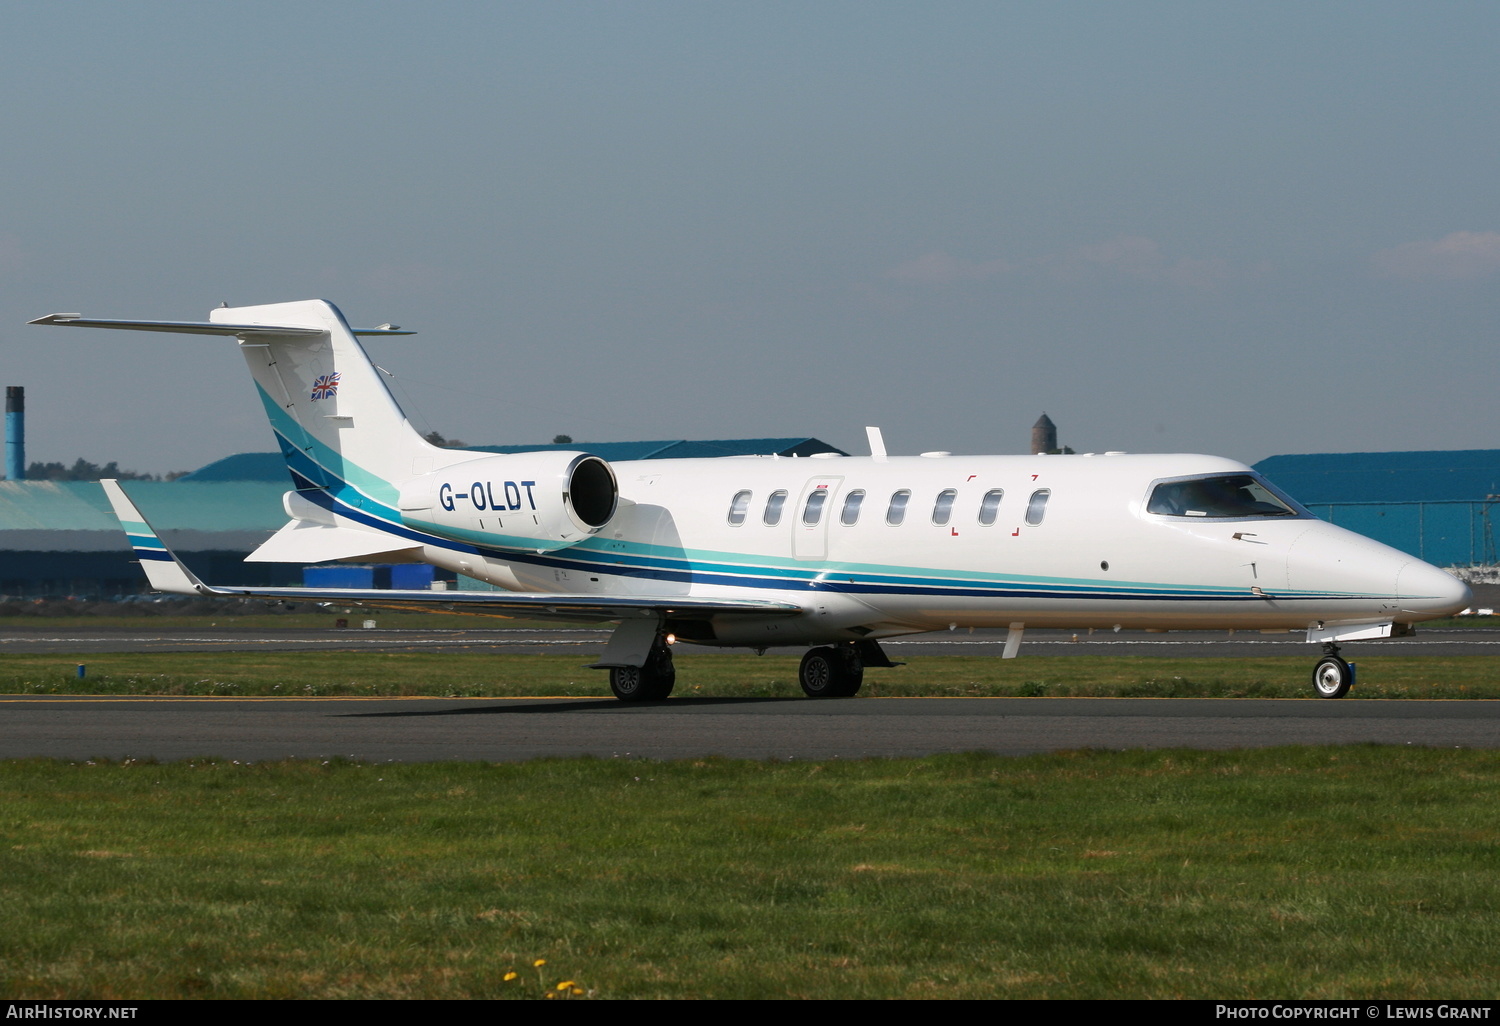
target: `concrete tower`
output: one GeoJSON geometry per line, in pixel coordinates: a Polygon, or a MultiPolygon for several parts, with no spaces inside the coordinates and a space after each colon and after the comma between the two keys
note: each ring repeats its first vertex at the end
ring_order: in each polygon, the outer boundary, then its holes
{"type": "Polygon", "coordinates": [[[1058,450],[1057,431],[1055,424],[1044,412],[1034,425],[1031,434],[1031,454],[1051,453],[1058,450]]]}

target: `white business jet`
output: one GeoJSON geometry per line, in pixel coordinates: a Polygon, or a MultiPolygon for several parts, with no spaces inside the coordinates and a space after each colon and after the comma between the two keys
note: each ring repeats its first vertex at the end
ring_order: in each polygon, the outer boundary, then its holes
{"type": "Polygon", "coordinates": [[[1025,627],[1297,630],[1325,648],[1312,677],[1319,696],[1341,698],[1354,681],[1338,643],[1407,634],[1415,622],[1453,614],[1470,604],[1469,588],[1443,570],[1317,518],[1242,463],[1204,455],[889,456],[873,428],[870,457],[738,457],[609,463],[582,450],[498,455],[432,446],[411,426],[357,337],[409,334],[389,325],[358,331],[327,301],[213,309],[207,322],[101,320],[55,313],[32,324],[222,335],[237,338],[294,483],[283,502],[290,521],[247,559],[301,564],[328,561],[425,562],[507,589],[481,592],[210,587],[177,561],[115,481],[103,483],[154,589],[170,593],[343,601],[390,607],[432,606],[572,621],[619,621],[599,662],[620,700],[664,699],[673,688],[672,642],[755,649],[808,644],[798,679],[810,697],[852,696],[869,666],[890,666],[879,639],[956,627],[1009,628],[1004,657],[1014,657],[1025,627]]]}

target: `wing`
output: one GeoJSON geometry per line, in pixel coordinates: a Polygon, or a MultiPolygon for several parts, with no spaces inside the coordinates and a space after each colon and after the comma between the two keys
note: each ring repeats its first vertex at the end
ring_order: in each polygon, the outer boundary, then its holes
{"type": "Polygon", "coordinates": [[[305,601],[346,602],[370,607],[409,610],[444,610],[507,615],[523,614],[532,618],[574,621],[598,621],[642,618],[706,619],[722,615],[796,615],[804,611],[798,605],[752,599],[706,599],[681,596],[606,596],[594,594],[352,589],[217,587],[203,583],[175,556],[141,514],[116,480],[100,482],[154,590],[185,595],[253,597],[305,601]]]}

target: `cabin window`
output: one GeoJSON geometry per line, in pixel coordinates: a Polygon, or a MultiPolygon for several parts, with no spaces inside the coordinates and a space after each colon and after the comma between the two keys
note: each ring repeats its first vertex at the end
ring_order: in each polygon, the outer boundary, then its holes
{"type": "Polygon", "coordinates": [[[1240,519],[1307,515],[1294,501],[1278,492],[1263,479],[1251,474],[1233,474],[1160,483],[1153,489],[1146,512],[1168,516],[1240,519]]]}
{"type": "Polygon", "coordinates": [[[775,526],[779,524],[785,502],[789,493],[785,490],[777,490],[768,497],[763,518],[764,525],[775,526]]]}
{"type": "Polygon", "coordinates": [[[824,505],[828,497],[828,490],[824,488],[818,488],[808,496],[802,517],[802,523],[806,526],[815,526],[820,522],[824,505]]]}
{"type": "Polygon", "coordinates": [[[997,519],[998,511],[1004,492],[1001,488],[987,491],[982,500],[978,516],[978,523],[984,526],[993,526],[997,519]]]}
{"type": "Polygon", "coordinates": [[[911,490],[903,489],[895,492],[891,498],[886,517],[887,524],[891,526],[898,526],[903,522],[906,510],[911,494],[911,490]]]}
{"type": "Polygon", "coordinates": [[[732,501],[728,516],[728,524],[735,526],[742,525],[745,521],[752,494],[750,490],[743,490],[736,493],[732,501]]]}
{"type": "Polygon", "coordinates": [[[957,495],[957,489],[945,489],[937,496],[932,515],[932,524],[939,526],[944,526],[948,524],[950,518],[953,505],[957,495]]]}
{"type": "Polygon", "coordinates": [[[1051,494],[1051,489],[1040,489],[1032,493],[1029,500],[1025,516],[1026,523],[1031,526],[1036,526],[1042,523],[1045,513],[1046,506],[1051,494]]]}
{"type": "Polygon", "coordinates": [[[861,506],[866,493],[862,488],[849,492],[843,505],[841,516],[841,523],[846,526],[851,526],[857,523],[861,506]]]}

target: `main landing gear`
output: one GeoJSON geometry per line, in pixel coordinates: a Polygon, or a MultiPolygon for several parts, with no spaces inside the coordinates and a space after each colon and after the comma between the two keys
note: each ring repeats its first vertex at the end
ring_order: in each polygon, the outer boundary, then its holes
{"type": "Polygon", "coordinates": [[[1336,644],[1329,642],[1324,644],[1324,655],[1315,666],[1312,678],[1313,685],[1320,698],[1337,699],[1345,696],[1354,682],[1354,668],[1338,655],[1339,649],[1336,644]]]}
{"type": "Polygon", "coordinates": [[[864,663],[858,647],[853,642],[840,645],[814,648],[804,654],[799,669],[799,682],[805,694],[811,698],[851,697],[857,694],[863,682],[864,663]]]}
{"type": "MultiPolygon", "coordinates": [[[[611,639],[611,646],[619,639],[625,642],[614,652],[607,651],[596,668],[608,668],[611,691],[618,700],[630,702],[658,701],[670,697],[675,683],[675,669],[667,634],[658,631],[653,638],[646,631],[653,629],[648,623],[642,631],[629,628],[628,620],[611,639]],[[649,641],[650,647],[642,659],[640,647],[630,648],[632,644],[644,646],[649,641]],[[634,630],[634,637],[619,633],[628,629],[634,630]],[[639,660],[641,665],[628,665],[639,660]]],[[[862,639],[812,649],[803,656],[799,672],[799,682],[805,694],[813,698],[853,697],[860,691],[865,667],[892,667],[902,665],[891,661],[876,640],[862,639]]]]}
{"type": "Polygon", "coordinates": [[[627,666],[612,667],[609,671],[611,689],[616,698],[623,701],[650,701],[666,699],[671,693],[675,683],[675,669],[670,648],[659,636],[653,645],[644,665],[639,667],[627,666]]]}

